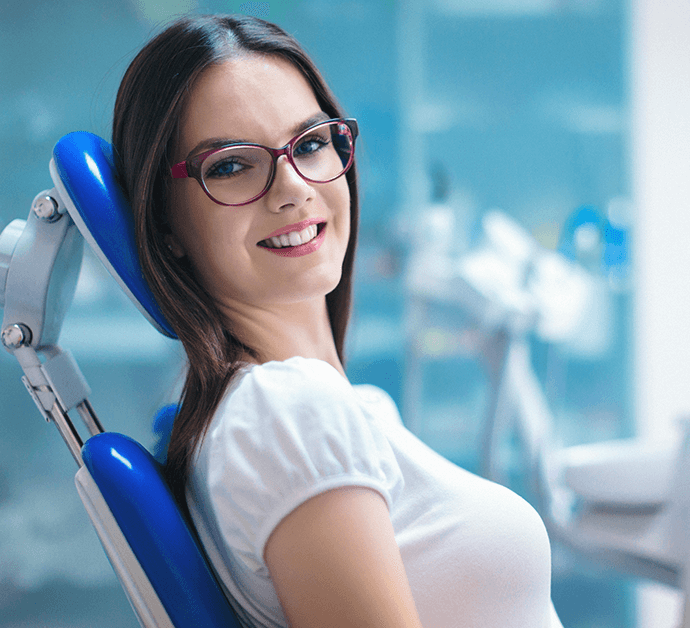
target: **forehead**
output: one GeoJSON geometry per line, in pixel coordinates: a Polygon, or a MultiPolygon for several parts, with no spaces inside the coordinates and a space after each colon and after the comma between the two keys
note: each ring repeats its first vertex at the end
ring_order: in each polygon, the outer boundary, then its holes
{"type": "Polygon", "coordinates": [[[209,67],[199,78],[192,89],[181,118],[179,148],[184,157],[198,144],[213,139],[233,141],[248,141],[275,146],[284,145],[291,137],[285,135],[305,120],[318,113],[321,109],[310,85],[301,72],[287,60],[274,56],[250,54],[209,67]]]}

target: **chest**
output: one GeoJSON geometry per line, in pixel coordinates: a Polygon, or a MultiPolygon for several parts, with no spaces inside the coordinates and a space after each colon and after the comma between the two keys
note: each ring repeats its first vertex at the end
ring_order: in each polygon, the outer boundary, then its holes
{"type": "Polygon", "coordinates": [[[404,487],[392,508],[391,516],[408,577],[424,625],[488,626],[544,626],[544,612],[549,606],[551,573],[550,544],[541,518],[529,504],[510,490],[469,473],[436,454],[403,428],[390,432],[389,438],[404,477],[404,487]]]}

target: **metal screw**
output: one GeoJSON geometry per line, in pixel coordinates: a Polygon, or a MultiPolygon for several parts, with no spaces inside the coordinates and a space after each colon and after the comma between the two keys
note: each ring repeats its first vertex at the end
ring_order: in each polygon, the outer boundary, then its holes
{"type": "Polygon", "coordinates": [[[1,337],[2,343],[7,349],[12,350],[16,349],[31,342],[31,330],[26,325],[19,323],[21,324],[13,324],[9,325],[2,330],[1,337]]]}
{"type": "Polygon", "coordinates": [[[56,222],[61,216],[58,210],[58,202],[52,197],[48,195],[44,195],[36,198],[32,208],[37,217],[47,222],[56,222]]]}

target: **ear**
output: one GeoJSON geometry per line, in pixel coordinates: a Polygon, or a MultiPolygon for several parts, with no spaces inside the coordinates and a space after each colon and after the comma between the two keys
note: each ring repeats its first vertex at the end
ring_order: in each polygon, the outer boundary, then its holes
{"type": "Polygon", "coordinates": [[[164,240],[166,245],[171,252],[174,257],[178,259],[184,257],[186,253],[182,245],[173,233],[169,233],[164,236],[164,240]]]}

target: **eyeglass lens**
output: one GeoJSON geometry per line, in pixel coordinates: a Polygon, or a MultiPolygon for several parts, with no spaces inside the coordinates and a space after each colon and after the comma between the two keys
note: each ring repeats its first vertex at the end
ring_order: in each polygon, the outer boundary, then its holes
{"type": "MultiPolygon", "coordinates": [[[[201,165],[201,177],[210,195],[219,202],[227,204],[242,204],[261,194],[266,188],[272,176],[274,165],[273,155],[267,149],[257,146],[231,146],[210,154],[201,165]]],[[[347,125],[342,122],[335,121],[312,128],[292,141],[292,162],[301,176],[309,181],[318,183],[331,181],[344,173],[350,164],[354,147],[351,133],[347,125]]]]}

